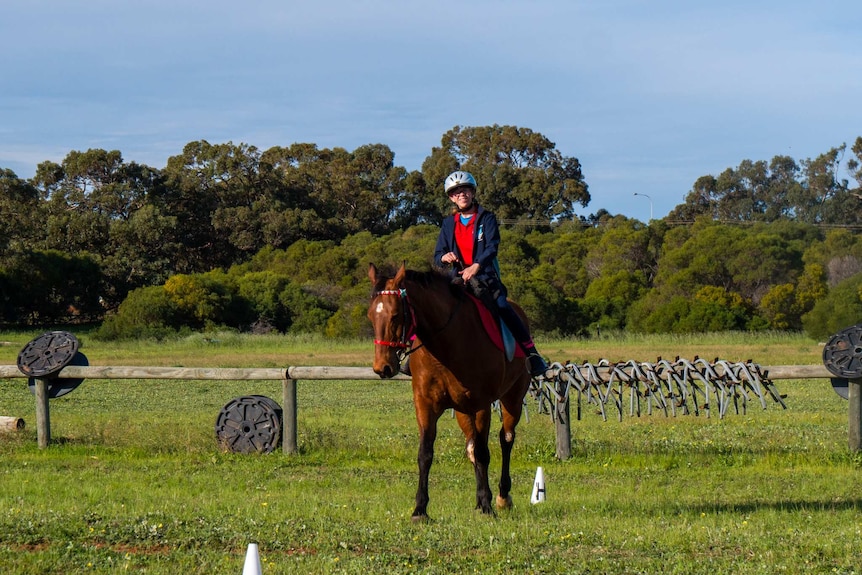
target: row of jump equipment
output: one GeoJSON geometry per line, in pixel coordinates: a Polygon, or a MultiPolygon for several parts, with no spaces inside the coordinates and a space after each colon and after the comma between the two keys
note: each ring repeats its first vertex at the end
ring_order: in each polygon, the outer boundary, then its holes
{"type": "MultiPolygon", "coordinates": [[[[862,451],[862,392],[862,324],[846,329],[832,337],[823,349],[824,365],[763,367],[751,361],[733,362],[716,358],[710,362],[701,358],[665,360],[660,358],[653,362],[628,361],[588,363],[553,363],[544,377],[534,378],[525,402],[532,397],[538,413],[551,415],[556,427],[556,457],[567,460],[571,455],[570,405],[574,399],[577,420],[588,408],[607,420],[612,412],[620,421],[623,417],[659,414],[670,417],[683,415],[724,417],[729,414],[746,414],[751,403],[765,410],[771,402],[786,410],[785,397],[775,388],[775,379],[830,379],[833,389],[849,402],[849,444],[852,451],[862,451]]],[[[123,366],[91,366],[79,349],[78,339],[69,332],[55,331],[40,335],[22,348],[16,366],[0,366],[0,379],[26,378],[30,391],[35,395],[37,438],[40,449],[48,446],[51,440],[49,401],[74,391],[87,379],[134,379],[256,381],[282,381],[282,405],[264,396],[250,395],[230,400],[217,416],[216,435],[223,448],[243,452],[271,452],[281,445],[284,453],[297,454],[297,404],[296,385],[298,380],[380,380],[371,368],[311,366],[293,366],[285,368],[195,368],[123,366]]],[[[409,381],[409,376],[399,375],[394,379],[409,381]]]]}

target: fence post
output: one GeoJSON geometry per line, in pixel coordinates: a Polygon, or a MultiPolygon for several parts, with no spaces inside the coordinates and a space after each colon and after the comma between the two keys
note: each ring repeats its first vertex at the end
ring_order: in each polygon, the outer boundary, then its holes
{"type": "Polygon", "coordinates": [[[286,378],[283,381],[283,429],[282,433],[283,441],[283,453],[292,455],[298,453],[297,436],[297,394],[296,379],[286,378]]]}
{"type": "Polygon", "coordinates": [[[48,390],[49,386],[49,380],[42,378],[35,378],[36,417],[37,437],[38,447],[41,449],[47,448],[51,440],[50,423],[49,396],[48,390]]]}
{"type": "Polygon", "coordinates": [[[850,450],[855,452],[862,451],[862,380],[858,379],[848,379],[848,386],[849,416],[849,446],[850,450]]]}

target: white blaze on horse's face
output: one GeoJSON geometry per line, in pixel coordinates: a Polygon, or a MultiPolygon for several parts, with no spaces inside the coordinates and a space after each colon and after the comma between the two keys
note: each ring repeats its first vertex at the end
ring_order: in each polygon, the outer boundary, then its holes
{"type": "Polygon", "coordinates": [[[380,302],[378,302],[378,303],[375,310],[377,314],[380,314],[383,310],[384,305],[382,301],[380,302]]]}

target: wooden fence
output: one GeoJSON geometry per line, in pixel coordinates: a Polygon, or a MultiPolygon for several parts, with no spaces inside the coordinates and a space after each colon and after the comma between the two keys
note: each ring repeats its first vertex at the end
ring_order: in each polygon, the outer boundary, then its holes
{"type": "MultiPolygon", "coordinates": [[[[136,379],[191,380],[254,381],[281,381],[283,389],[282,445],[284,453],[293,454],[298,453],[297,436],[297,401],[296,386],[297,380],[380,380],[379,376],[370,368],[346,367],[313,367],[263,368],[195,368],[173,367],[117,366],[66,366],[54,377],[58,379],[136,379]]],[[[52,379],[35,378],[36,420],[38,444],[41,449],[47,447],[51,441],[48,387],[52,379]]],[[[28,378],[15,366],[0,366],[0,378],[28,378]]],[[[395,379],[410,381],[408,376],[399,375],[395,379]]]]}
{"type": "MultiPolygon", "coordinates": [[[[104,366],[66,366],[54,378],[89,379],[232,380],[283,381],[283,428],[282,432],[283,452],[287,454],[297,454],[297,402],[296,385],[298,380],[380,380],[371,368],[314,366],[279,368],[190,368],[168,367],[104,366]]],[[[850,380],[848,387],[849,411],[849,446],[852,451],[862,451],[862,380],[850,380]]],[[[37,438],[39,447],[44,449],[50,442],[49,379],[35,378],[35,385],[37,438]]],[[[828,379],[832,376],[823,365],[781,366],[761,367],[762,372],[768,372],[769,380],[806,379],[828,379]]],[[[568,398],[565,403],[557,408],[556,426],[557,456],[562,459],[569,458],[571,439],[568,398]]],[[[16,366],[0,366],[0,379],[17,378],[27,378],[16,366]]],[[[409,380],[408,376],[398,375],[395,380],[409,380]]]]}

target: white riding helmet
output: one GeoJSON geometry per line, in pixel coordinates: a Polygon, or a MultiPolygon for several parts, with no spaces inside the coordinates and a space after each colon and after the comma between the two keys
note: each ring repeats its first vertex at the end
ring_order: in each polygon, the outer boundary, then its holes
{"type": "Polygon", "coordinates": [[[472,174],[460,170],[452,173],[447,177],[444,183],[444,190],[448,194],[451,189],[463,186],[469,186],[476,190],[477,188],[477,184],[475,179],[472,174]]]}

